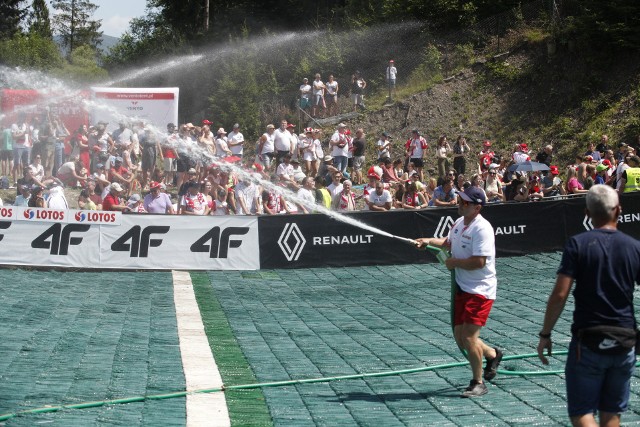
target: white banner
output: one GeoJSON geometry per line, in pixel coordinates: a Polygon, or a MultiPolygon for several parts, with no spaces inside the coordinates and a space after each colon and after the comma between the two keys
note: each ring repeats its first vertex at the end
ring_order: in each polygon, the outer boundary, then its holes
{"type": "MultiPolygon", "coordinates": [[[[120,226],[112,223],[99,224],[77,220],[69,211],[64,211],[63,221],[49,222],[48,218],[10,221],[0,220],[0,263],[11,265],[53,266],[82,268],[236,270],[259,270],[258,221],[256,217],[212,217],[145,215],[120,215],[120,226]]],[[[54,214],[33,213],[34,218],[40,215],[48,217],[54,214]]],[[[23,215],[29,210],[25,209],[18,216],[23,215]]],[[[30,212],[42,210],[32,208],[30,212]]]]}
{"type": "Polygon", "coordinates": [[[42,222],[75,223],[115,225],[121,225],[122,212],[78,210],[72,209],[66,210],[62,209],[15,207],[11,207],[0,208],[0,220],[9,219],[19,221],[42,222]]]}
{"type": "Polygon", "coordinates": [[[159,130],[164,131],[168,123],[178,124],[178,112],[179,88],[119,88],[91,87],[91,97],[95,102],[91,109],[92,124],[101,120],[109,123],[108,130],[112,131],[118,127],[118,123],[122,117],[137,117],[156,126],[159,130]]]}

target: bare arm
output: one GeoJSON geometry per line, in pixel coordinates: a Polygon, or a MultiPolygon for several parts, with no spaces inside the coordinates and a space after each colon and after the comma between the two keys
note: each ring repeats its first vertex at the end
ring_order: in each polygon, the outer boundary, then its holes
{"type": "MultiPolygon", "coordinates": [[[[543,335],[550,334],[553,329],[563,310],[569,295],[573,282],[573,278],[563,274],[558,274],[555,286],[548,300],[544,318],[543,326],[540,332],[543,335]]],[[[549,338],[540,337],[539,343],[537,349],[539,357],[543,364],[548,364],[548,360],[543,351],[547,349],[547,356],[551,356],[552,346],[550,335],[549,338]]]]}

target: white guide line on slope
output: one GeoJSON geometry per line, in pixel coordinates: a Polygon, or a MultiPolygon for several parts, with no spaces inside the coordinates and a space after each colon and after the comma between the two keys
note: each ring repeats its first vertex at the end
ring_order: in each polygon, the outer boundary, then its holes
{"type": "MultiPolygon", "coordinates": [[[[172,270],[174,293],[174,299],[181,356],[187,391],[221,387],[223,383],[216,363],[208,342],[195,296],[190,275],[186,272],[172,270]]],[[[224,393],[211,393],[188,395],[186,399],[186,426],[208,426],[223,427],[230,426],[230,421],[224,393]]]]}

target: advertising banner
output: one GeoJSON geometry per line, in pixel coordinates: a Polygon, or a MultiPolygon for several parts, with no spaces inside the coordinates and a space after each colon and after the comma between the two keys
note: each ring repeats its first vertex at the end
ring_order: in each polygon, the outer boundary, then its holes
{"type": "Polygon", "coordinates": [[[71,134],[82,125],[88,123],[88,114],[83,105],[83,100],[88,99],[89,91],[79,91],[74,94],[62,93],[44,93],[34,90],[0,89],[0,110],[3,114],[2,123],[6,126],[10,126],[22,117],[27,123],[32,124],[32,119],[37,116],[43,124],[48,114],[52,118],[59,117],[71,134]]]}
{"type": "MultiPolygon", "coordinates": [[[[85,268],[130,269],[254,270],[259,268],[258,228],[256,217],[210,217],[147,215],[121,215],[90,221],[86,218],[80,219],[70,212],[51,209],[17,208],[5,209],[6,218],[14,215],[15,221],[0,220],[0,258],[5,265],[43,266],[85,268]]],[[[97,211],[74,211],[78,213],[91,215],[97,211]]]]}
{"type": "MultiPolygon", "coordinates": [[[[322,215],[259,217],[261,268],[290,268],[334,266],[401,264],[427,262],[436,262],[434,255],[416,250],[405,242],[345,224],[322,215]]],[[[497,256],[510,256],[562,250],[568,237],[592,229],[593,225],[585,213],[585,197],[572,198],[528,203],[512,203],[488,205],[482,211],[482,215],[492,224],[495,234],[497,256]]],[[[389,233],[406,238],[429,237],[446,237],[455,220],[459,217],[456,208],[438,208],[414,211],[364,212],[349,214],[355,219],[389,233]]],[[[640,193],[621,195],[622,214],[619,220],[619,229],[635,238],[640,238],[640,193]]]]}
{"type": "Polygon", "coordinates": [[[259,260],[258,233],[257,219],[249,217],[215,217],[148,215],[123,215],[121,227],[101,226],[100,259],[102,267],[113,268],[172,269],[227,270],[254,270],[260,268],[259,260]]]}
{"type": "Polygon", "coordinates": [[[103,121],[107,122],[109,131],[116,129],[121,118],[126,117],[136,118],[152,124],[162,131],[168,123],[178,124],[179,88],[117,88],[91,87],[91,98],[96,101],[92,106],[92,123],[103,121]]]}

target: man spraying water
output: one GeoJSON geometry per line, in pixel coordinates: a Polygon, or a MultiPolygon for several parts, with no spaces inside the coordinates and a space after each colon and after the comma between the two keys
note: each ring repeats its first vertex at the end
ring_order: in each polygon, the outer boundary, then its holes
{"type": "Polygon", "coordinates": [[[445,264],[449,270],[455,270],[456,289],[454,303],[454,335],[457,345],[466,352],[471,366],[473,378],[468,386],[462,393],[461,397],[477,397],[486,394],[488,389],[482,380],[490,380],[494,378],[503,355],[499,349],[489,347],[480,338],[480,331],[485,324],[496,296],[497,284],[495,265],[495,235],[492,225],[479,213],[486,202],[486,196],[480,188],[471,186],[458,194],[461,200],[458,206],[458,213],[462,216],[453,224],[447,238],[420,238],[415,241],[419,248],[430,246],[448,247],[451,251],[451,257],[446,259],[445,264]],[[483,377],[482,358],[487,359],[483,377]]]}

